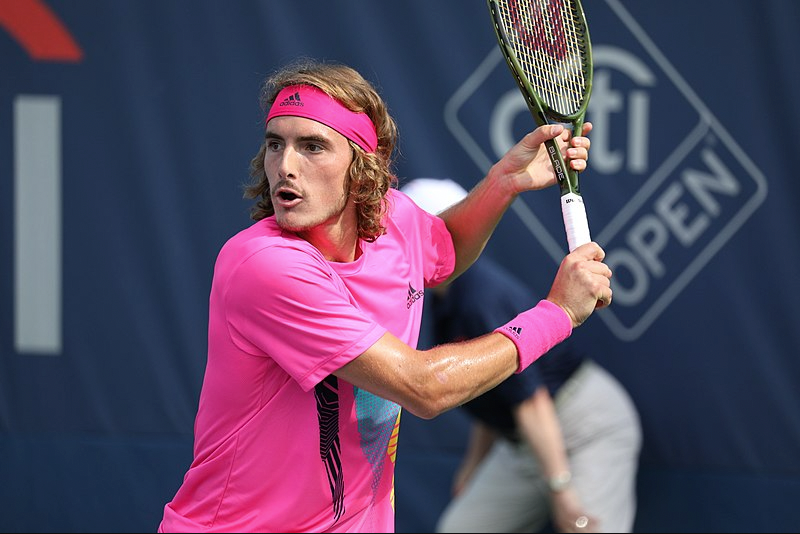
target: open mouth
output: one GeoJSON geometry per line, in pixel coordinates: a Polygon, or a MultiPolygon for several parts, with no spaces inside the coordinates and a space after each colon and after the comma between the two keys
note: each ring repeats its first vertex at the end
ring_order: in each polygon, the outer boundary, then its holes
{"type": "Polygon", "coordinates": [[[302,196],[298,193],[286,187],[282,187],[274,194],[275,203],[285,208],[289,208],[294,206],[302,201],[302,196]]]}
{"type": "Polygon", "coordinates": [[[293,192],[289,191],[280,191],[277,196],[283,201],[288,202],[292,201],[296,199],[301,198],[298,195],[293,192]]]}

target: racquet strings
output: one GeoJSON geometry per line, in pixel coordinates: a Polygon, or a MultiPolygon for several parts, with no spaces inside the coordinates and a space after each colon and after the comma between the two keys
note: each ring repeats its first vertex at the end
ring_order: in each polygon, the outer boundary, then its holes
{"type": "Polygon", "coordinates": [[[582,108],[587,91],[588,78],[586,70],[587,34],[580,14],[572,2],[560,0],[501,0],[497,2],[499,20],[508,43],[513,50],[523,74],[544,105],[548,108],[544,110],[553,120],[564,121],[576,115],[582,108]]]}

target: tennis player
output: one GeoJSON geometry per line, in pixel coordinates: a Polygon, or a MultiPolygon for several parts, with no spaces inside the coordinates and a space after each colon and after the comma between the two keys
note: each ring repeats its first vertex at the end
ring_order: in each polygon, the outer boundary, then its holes
{"type": "Polygon", "coordinates": [[[256,222],[232,237],[219,251],[210,292],[207,363],[195,423],[194,457],[174,498],[165,505],[159,532],[394,532],[394,469],[401,409],[428,419],[472,399],[528,365],[565,338],[597,308],[611,303],[610,270],[602,261],[605,253],[595,242],[584,245],[563,258],[548,296],[508,323],[476,339],[423,351],[416,350],[425,289],[455,278],[478,257],[503,213],[519,194],[555,184],[543,142],[558,137],[564,154],[578,172],[586,168],[590,140],[582,136],[572,138],[559,124],[537,128],[505,154],[465,199],[440,216],[430,215],[399,190],[391,168],[397,136],[397,127],[381,97],[367,80],[348,66],[306,60],[286,66],[266,79],[262,95],[266,113],[264,142],[250,164],[253,181],[244,194],[256,201],[251,215],[256,222]]]}

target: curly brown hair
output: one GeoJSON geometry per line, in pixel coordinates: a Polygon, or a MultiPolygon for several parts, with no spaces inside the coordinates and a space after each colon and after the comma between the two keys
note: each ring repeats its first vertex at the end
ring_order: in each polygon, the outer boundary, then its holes
{"type": "MultiPolygon", "coordinates": [[[[348,172],[348,189],[357,209],[359,238],[372,242],[386,231],[382,221],[387,208],[386,194],[390,188],[396,186],[398,181],[392,170],[394,154],[398,133],[396,123],[389,113],[387,106],[371,83],[351,67],[341,64],[302,58],[273,73],[261,84],[260,103],[265,116],[280,91],[286,86],[303,84],[316,87],[337,100],[353,112],[363,112],[370,118],[376,128],[378,143],[375,153],[368,153],[350,140],[353,156],[348,172]]],[[[269,187],[264,167],[266,143],[262,142],[260,149],[250,162],[250,173],[251,183],[245,187],[244,197],[257,200],[251,211],[251,218],[257,221],[274,214],[269,187]]]]}

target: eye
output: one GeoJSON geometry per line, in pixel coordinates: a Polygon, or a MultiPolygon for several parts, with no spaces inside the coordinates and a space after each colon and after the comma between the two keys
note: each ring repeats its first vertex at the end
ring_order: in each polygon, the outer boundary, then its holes
{"type": "Polygon", "coordinates": [[[311,152],[319,152],[323,150],[323,146],[315,143],[310,143],[306,145],[306,150],[307,150],[311,152]]]}

